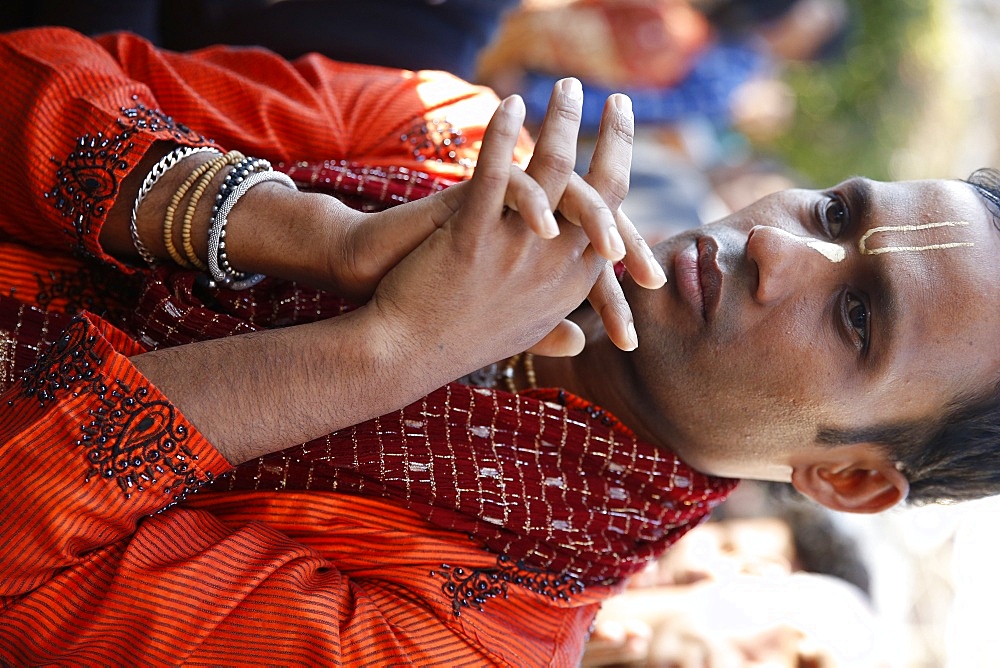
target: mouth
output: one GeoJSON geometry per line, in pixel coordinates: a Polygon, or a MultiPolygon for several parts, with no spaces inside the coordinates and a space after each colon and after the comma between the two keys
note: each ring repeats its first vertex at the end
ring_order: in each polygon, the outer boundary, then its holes
{"type": "Polygon", "coordinates": [[[718,243],[710,237],[704,236],[697,239],[694,243],[678,252],[674,259],[675,282],[680,297],[689,305],[693,312],[707,322],[711,322],[720,302],[722,283],[722,272],[717,261],[718,243]]]}

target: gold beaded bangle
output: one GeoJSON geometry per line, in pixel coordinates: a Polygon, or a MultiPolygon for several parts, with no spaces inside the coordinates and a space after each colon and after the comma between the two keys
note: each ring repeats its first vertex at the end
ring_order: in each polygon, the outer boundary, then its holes
{"type": "Polygon", "coordinates": [[[222,159],[214,161],[213,165],[201,176],[189,199],[181,227],[182,248],[184,255],[191,265],[202,271],[208,271],[208,265],[197,256],[192,241],[192,224],[198,203],[205,191],[219,172],[226,167],[236,165],[246,157],[238,151],[230,151],[222,159]]]}
{"type": "Polygon", "coordinates": [[[527,382],[530,389],[537,389],[537,378],[534,366],[534,355],[527,351],[524,355],[524,364],[527,382]]]}
{"type": "Polygon", "coordinates": [[[228,154],[202,164],[193,170],[173,195],[166,209],[163,226],[163,241],[166,249],[172,260],[181,267],[188,268],[195,268],[178,251],[173,240],[173,221],[176,210],[181,201],[188,191],[199,179],[207,171],[215,165],[224,166],[227,162],[228,154]]]}
{"type": "Polygon", "coordinates": [[[518,363],[523,360],[525,375],[529,389],[537,389],[537,380],[532,353],[526,352],[522,354],[516,354],[509,358],[501,373],[508,391],[512,393],[518,393],[518,389],[516,379],[516,371],[518,363]]]}

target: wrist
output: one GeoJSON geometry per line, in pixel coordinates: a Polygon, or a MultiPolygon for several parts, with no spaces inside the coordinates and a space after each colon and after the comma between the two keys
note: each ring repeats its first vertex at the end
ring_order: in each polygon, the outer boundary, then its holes
{"type": "Polygon", "coordinates": [[[331,266],[344,246],[347,232],[366,214],[351,209],[328,195],[296,191],[277,183],[267,182],[258,184],[249,190],[230,214],[227,232],[228,255],[235,268],[241,271],[258,273],[306,283],[316,287],[332,288],[331,279],[338,268],[331,266]]]}

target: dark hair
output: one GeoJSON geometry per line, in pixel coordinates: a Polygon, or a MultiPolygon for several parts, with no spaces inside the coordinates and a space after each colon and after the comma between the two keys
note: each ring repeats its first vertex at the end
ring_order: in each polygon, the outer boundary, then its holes
{"type": "Polygon", "coordinates": [[[836,577],[852,584],[870,598],[871,594],[871,575],[863,557],[857,540],[835,524],[827,509],[807,499],[786,502],[775,514],[785,521],[791,529],[796,558],[800,570],[836,577]]]}
{"type": "MultiPolygon", "coordinates": [[[[885,446],[909,481],[910,487],[908,502],[915,504],[962,501],[1000,494],[1000,378],[984,395],[959,397],[949,405],[941,419],[919,423],[884,425],[853,430],[822,429],[818,435],[820,442],[831,444],[874,442],[885,446]]],[[[1000,232],[1000,171],[993,169],[979,169],[966,180],[982,195],[993,216],[995,226],[1000,232]]]]}

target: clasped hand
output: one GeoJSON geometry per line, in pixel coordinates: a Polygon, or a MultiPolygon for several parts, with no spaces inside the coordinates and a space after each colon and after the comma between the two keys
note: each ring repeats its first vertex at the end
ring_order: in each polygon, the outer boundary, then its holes
{"type": "Polygon", "coordinates": [[[608,99],[590,171],[582,177],[573,172],[583,95],[579,81],[567,78],[556,85],[527,170],[513,165],[513,153],[524,119],[524,104],[516,95],[501,102],[487,129],[473,178],[430,197],[372,215],[347,231],[347,241],[339,246],[353,255],[341,258],[337,266],[350,268],[354,294],[372,294],[371,304],[398,327],[399,333],[450,348],[458,359],[484,364],[527,349],[546,355],[577,354],[585,344],[582,330],[564,318],[588,296],[614,344],[627,351],[637,346],[631,312],[612,268],[620,259],[639,286],[660,288],[666,279],[641,236],[619,207],[628,190],[634,123],[628,98],[619,94],[608,99]]]}

